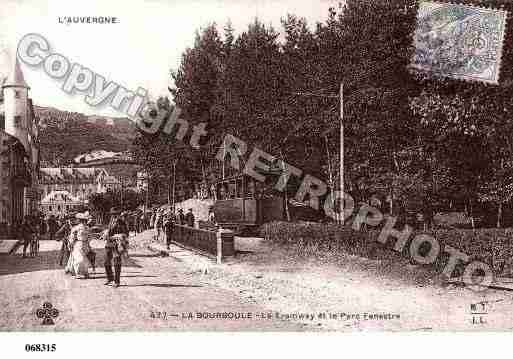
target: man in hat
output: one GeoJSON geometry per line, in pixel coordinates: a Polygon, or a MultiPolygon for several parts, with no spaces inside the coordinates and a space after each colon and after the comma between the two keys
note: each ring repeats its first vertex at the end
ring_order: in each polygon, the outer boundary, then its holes
{"type": "Polygon", "coordinates": [[[212,224],[216,224],[215,213],[213,207],[214,206],[209,206],[208,213],[208,219],[212,224]]]}
{"type": "Polygon", "coordinates": [[[188,212],[185,217],[186,222],[188,227],[194,227],[195,219],[195,218],[193,214],[192,209],[191,207],[188,211],[188,212]]]}
{"type": "Polygon", "coordinates": [[[135,212],[133,216],[134,228],[135,233],[137,234],[141,233],[141,217],[139,214],[139,212],[135,212]]]}
{"type": "Polygon", "coordinates": [[[64,222],[60,229],[56,233],[55,235],[58,241],[62,239],[62,243],[59,256],[59,265],[62,266],[64,260],[64,263],[67,263],[70,253],[69,235],[70,235],[72,227],[71,217],[69,216],[64,218],[64,222]]]}
{"type": "Polygon", "coordinates": [[[58,229],[59,229],[58,226],[57,220],[55,219],[54,215],[50,215],[50,216],[47,221],[47,225],[49,237],[49,240],[53,240],[55,239],[55,235],[58,229]]]}
{"type": "Polygon", "coordinates": [[[23,255],[24,259],[27,255],[26,254],[27,249],[31,244],[33,240],[35,233],[34,227],[31,220],[30,216],[26,215],[21,226],[21,230],[20,231],[23,242],[23,255]]]}
{"type": "Polygon", "coordinates": [[[184,212],[183,214],[183,210],[181,207],[178,211],[178,220],[179,224],[183,226],[186,222],[184,212]]]}
{"type": "Polygon", "coordinates": [[[163,219],[164,214],[162,212],[158,212],[156,216],[155,223],[155,231],[156,235],[155,240],[158,241],[160,240],[160,234],[161,234],[164,222],[164,217],[163,219]]]}
{"type": "Polygon", "coordinates": [[[124,236],[128,239],[128,229],[126,223],[121,217],[116,209],[111,209],[112,220],[108,229],[105,247],[106,252],[105,263],[105,270],[107,278],[105,285],[111,285],[114,281],[113,287],[117,288],[120,284],[121,266],[121,258],[127,248],[124,248],[123,243],[119,243],[123,240],[119,236],[124,236]],[[114,266],[114,274],[113,270],[112,266],[114,266]]]}
{"type": "Polygon", "coordinates": [[[172,238],[173,234],[176,220],[176,218],[173,212],[170,212],[166,217],[166,219],[164,223],[164,229],[166,237],[166,242],[167,248],[169,251],[172,240],[172,238]]]}
{"type": "Polygon", "coordinates": [[[40,220],[37,216],[33,215],[30,218],[33,231],[32,240],[31,238],[30,247],[30,256],[33,257],[37,256],[39,251],[39,242],[40,238],[41,224],[40,220]]]}
{"type": "Polygon", "coordinates": [[[119,217],[125,224],[129,235],[131,231],[131,225],[129,216],[127,211],[122,211],[119,217]]]}

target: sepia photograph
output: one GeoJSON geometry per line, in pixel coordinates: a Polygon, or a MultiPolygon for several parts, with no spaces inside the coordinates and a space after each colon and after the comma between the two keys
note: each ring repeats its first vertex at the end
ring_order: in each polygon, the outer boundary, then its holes
{"type": "MultiPolygon", "coordinates": [[[[376,333],[509,332],[513,330],[513,28],[513,2],[504,0],[253,0],[175,0],[97,1],[1,0],[0,27],[0,333],[198,333],[203,332],[296,333],[298,340],[312,333],[376,333]]],[[[58,343],[26,339],[21,352],[57,352],[58,343]]]]}

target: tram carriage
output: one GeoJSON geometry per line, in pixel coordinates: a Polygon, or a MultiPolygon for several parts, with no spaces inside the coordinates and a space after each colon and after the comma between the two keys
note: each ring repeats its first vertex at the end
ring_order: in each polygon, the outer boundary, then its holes
{"type": "Polygon", "coordinates": [[[285,209],[284,196],[279,193],[270,193],[269,189],[268,176],[266,176],[266,182],[262,183],[246,175],[242,174],[221,180],[214,184],[215,198],[214,208],[213,208],[216,221],[221,227],[235,230],[237,232],[243,232],[253,229],[264,223],[274,220],[285,220],[285,209]]]}
{"type": "MultiPolygon", "coordinates": [[[[213,208],[215,218],[218,225],[224,228],[231,229],[238,233],[252,233],[262,224],[273,221],[282,221],[287,220],[285,192],[275,191],[274,187],[282,171],[262,173],[266,180],[261,182],[247,175],[241,174],[213,183],[213,189],[215,201],[213,208]]],[[[291,219],[318,220],[322,215],[317,211],[313,210],[307,206],[294,204],[289,200],[288,210],[291,219]]]]}

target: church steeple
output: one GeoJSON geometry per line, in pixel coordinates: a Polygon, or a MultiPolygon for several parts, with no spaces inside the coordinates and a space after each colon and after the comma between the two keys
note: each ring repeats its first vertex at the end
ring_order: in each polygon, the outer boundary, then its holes
{"type": "Polygon", "coordinates": [[[2,86],[3,88],[8,87],[22,87],[28,89],[30,89],[26,82],[17,57],[16,57],[14,62],[14,66],[12,66],[8,75],[3,85],[2,86]]]}
{"type": "Polygon", "coordinates": [[[29,87],[26,82],[19,62],[17,58],[13,58],[10,62],[10,66],[6,70],[4,74],[6,79],[2,86],[2,90],[4,99],[4,104],[5,132],[15,137],[22,143],[25,148],[27,155],[31,155],[31,140],[33,123],[28,110],[28,95],[29,87]]]}

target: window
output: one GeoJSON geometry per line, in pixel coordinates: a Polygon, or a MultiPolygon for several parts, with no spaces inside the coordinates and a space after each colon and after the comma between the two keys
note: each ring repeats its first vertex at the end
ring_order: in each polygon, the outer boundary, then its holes
{"type": "Polygon", "coordinates": [[[15,94],[15,98],[19,99],[21,96],[20,95],[20,91],[18,91],[16,90],[14,94],[15,94]]]}
{"type": "Polygon", "coordinates": [[[0,115],[0,130],[4,130],[5,128],[5,119],[4,115],[0,115]]]}
{"type": "Polygon", "coordinates": [[[47,207],[49,208],[49,212],[52,212],[53,210],[52,206],[47,207]]]}
{"type": "Polygon", "coordinates": [[[246,185],[247,189],[246,196],[252,198],[256,197],[255,196],[255,192],[256,188],[255,187],[255,183],[253,179],[248,179],[248,181],[246,185]]]}
{"type": "Polygon", "coordinates": [[[229,181],[229,198],[231,199],[236,198],[236,183],[235,181],[231,181],[230,183],[229,181]]]}
{"type": "Polygon", "coordinates": [[[237,198],[241,198],[244,197],[243,190],[243,181],[242,179],[238,179],[236,183],[236,196],[237,198]]]}
{"type": "Polygon", "coordinates": [[[22,120],[21,116],[17,115],[18,116],[14,116],[14,121],[15,127],[22,127],[22,120]]]}

